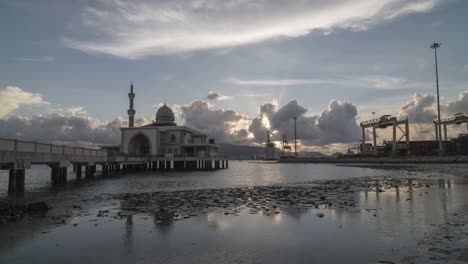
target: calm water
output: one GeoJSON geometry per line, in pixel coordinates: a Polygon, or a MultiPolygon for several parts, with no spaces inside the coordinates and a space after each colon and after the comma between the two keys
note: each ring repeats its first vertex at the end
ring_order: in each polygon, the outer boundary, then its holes
{"type": "MultiPolygon", "coordinates": [[[[215,263],[375,263],[381,260],[389,260],[411,254],[424,234],[431,231],[435,225],[447,222],[447,214],[455,212],[468,201],[468,187],[464,173],[466,168],[459,165],[456,169],[425,166],[417,170],[355,168],[308,164],[274,164],[243,162],[230,162],[230,169],[212,172],[141,173],[115,176],[105,178],[99,177],[91,181],[75,181],[70,171],[68,186],[51,188],[48,167],[37,166],[27,177],[27,190],[26,199],[42,199],[55,206],[51,214],[67,210],[76,202],[102,193],[145,192],[149,191],[231,187],[280,184],[300,184],[319,180],[369,176],[391,176],[418,178],[415,182],[423,181],[435,183],[436,187],[416,189],[410,192],[407,188],[380,193],[372,192],[357,193],[360,208],[372,208],[377,210],[308,209],[285,208],[280,215],[267,216],[261,214],[251,215],[245,210],[236,216],[213,213],[163,225],[155,222],[153,216],[146,214],[137,214],[121,219],[95,217],[98,210],[107,209],[113,210],[116,206],[104,203],[91,204],[84,212],[67,219],[65,224],[55,225],[47,218],[38,218],[0,226],[0,263],[215,263]],[[316,212],[324,213],[324,218],[317,218],[316,212]]],[[[7,173],[0,174],[0,194],[6,194],[7,173]]]]}

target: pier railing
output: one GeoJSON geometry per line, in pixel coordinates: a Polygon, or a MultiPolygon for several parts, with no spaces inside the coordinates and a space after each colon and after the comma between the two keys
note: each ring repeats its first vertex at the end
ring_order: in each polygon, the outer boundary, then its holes
{"type": "Polygon", "coordinates": [[[49,144],[40,143],[9,139],[0,139],[0,151],[22,152],[39,153],[61,154],[76,155],[84,156],[105,157],[107,156],[107,151],[96,149],[87,148],[79,147],[73,147],[61,145],[49,144]]]}

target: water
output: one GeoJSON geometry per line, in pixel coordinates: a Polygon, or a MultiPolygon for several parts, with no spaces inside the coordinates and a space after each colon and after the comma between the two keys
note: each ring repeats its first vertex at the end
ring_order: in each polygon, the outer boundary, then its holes
{"type": "MultiPolygon", "coordinates": [[[[299,164],[275,164],[244,162],[231,162],[228,170],[209,172],[139,173],[78,181],[70,180],[66,187],[50,187],[48,167],[40,166],[27,176],[27,190],[26,199],[43,199],[55,207],[50,213],[60,216],[76,202],[103,193],[142,192],[266,185],[290,184],[295,185],[330,179],[342,179],[369,176],[388,176],[418,178],[413,183],[428,182],[437,185],[431,188],[410,189],[406,187],[384,192],[357,192],[358,209],[377,209],[373,210],[316,209],[284,208],[281,214],[274,215],[250,214],[245,210],[235,216],[214,212],[180,221],[161,224],[151,215],[141,213],[118,219],[108,217],[96,218],[98,211],[103,209],[118,210],[118,201],[115,206],[107,202],[90,204],[84,210],[61,219],[66,219],[65,224],[56,224],[55,219],[38,217],[0,226],[0,263],[221,263],[375,263],[381,260],[389,260],[413,254],[424,234],[449,221],[448,216],[466,204],[468,192],[463,165],[456,170],[448,166],[421,166],[416,169],[387,169],[344,167],[329,165],[299,164]],[[324,218],[316,217],[317,212],[324,213],[324,218]]],[[[5,194],[7,174],[0,174],[0,193],[5,194]]],[[[73,178],[71,171],[68,178],[73,178]]]]}

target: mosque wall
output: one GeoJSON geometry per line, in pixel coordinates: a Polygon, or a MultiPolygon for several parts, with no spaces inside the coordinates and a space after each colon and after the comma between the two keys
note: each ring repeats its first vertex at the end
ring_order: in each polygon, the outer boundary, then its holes
{"type": "Polygon", "coordinates": [[[141,134],[145,136],[149,142],[150,148],[150,155],[154,155],[158,153],[158,130],[155,128],[140,128],[136,129],[122,129],[122,152],[127,153],[129,153],[129,145],[134,136],[141,134]]]}

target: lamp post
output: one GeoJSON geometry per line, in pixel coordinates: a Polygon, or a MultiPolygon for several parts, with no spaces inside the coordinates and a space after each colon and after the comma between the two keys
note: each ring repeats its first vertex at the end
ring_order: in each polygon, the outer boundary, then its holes
{"type": "Polygon", "coordinates": [[[441,123],[440,106],[439,87],[438,75],[438,71],[437,52],[437,48],[438,48],[442,45],[439,43],[435,42],[430,46],[433,50],[434,48],[435,61],[436,77],[437,97],[437,101],[438,121],[438,131],[439,137],[438,136],[439,145],[439,149],[441,153],[443,151],[441,127],[441,123]]]}
{"type": "Polygon", "coordinates": [[[294,139],[295,153],[295,157],[297,160],[297,136],[296,123],[297,117],[293,117],[294,121],[294,139]]]}

